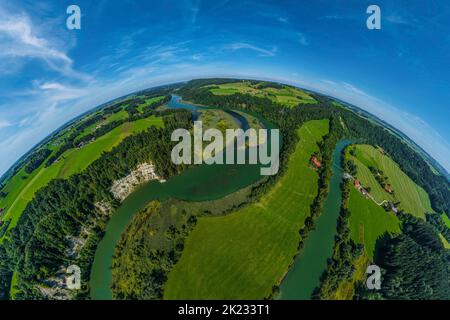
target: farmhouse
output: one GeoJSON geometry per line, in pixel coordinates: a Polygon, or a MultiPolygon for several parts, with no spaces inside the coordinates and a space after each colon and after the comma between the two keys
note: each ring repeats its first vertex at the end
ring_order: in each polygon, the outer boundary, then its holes
{"type": "Polygon", "coordinates": [[[360,189],[361,187],[359,180],[355,178],[354,181],[354,186],[356,189],[360,189]]]}
{"type": "Polygon", "coordinates": [[[388,185],[385,185],[385,191],[391,194],[393,192],[392,189],[391,185],[390,184],[386,184],[388,185]]]}
{"type": "Polygon", "coordinates": [[[315,165],[316,168],[320,168],[321,166],[321,162],[317,159],[316,155],[312,155],[311,159],[310,160],[311,163],[315,165]]]}

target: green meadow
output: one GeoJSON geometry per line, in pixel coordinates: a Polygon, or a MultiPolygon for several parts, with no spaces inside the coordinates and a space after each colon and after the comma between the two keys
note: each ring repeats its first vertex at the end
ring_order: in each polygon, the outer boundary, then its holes
{"type": "Polygon", "coordinates": [[[440,232],[439,235],[439,236],[445,249],[450,249],[450,244],[440,232]]]}
{"type": "Polygon", "coordinates": [[[289,161],[288,169],[272,189],[256,202],[225,216],[215,217],[200,217],[196,227],[187,238],[181,258],[169,274],[164,293],[164,299],[262,299],[270,294],[274,285],[280,283],[295,255],[300,238],[299,231],[309,213],[310,206],[318,191],[318,174],[308,167],[311,154],[318,151],[317,143],[328,131],[328,120],[316,120],[305,123],[298,131],[300,140],[289,161]]]}
{"type": "MultiPolygon", "coordinates": [[[[114,121],[121,120],[125,119],[129,117],[128,112],[122,109],[122,110],[116,113],[110,115],[104,120],[104,124],[106,124],[114,121]]],[[[98,122],[91,125],[84,129],[82,133],[77,138],[81,138],[95,131],[95,129],[99,123],[98,122]]]]}
{"type": "Polygon", "coordinates": [[[151,104],[159,101],[163,99],[166,96],[156,96],[158,97],[154,97],[146,99],[145,103],[141,104],[137,107],[137,110],[142,113],[143,112],[145,107],[151,104]]]}
{"type": "Polygon", "coordinates": [[[290,107],[294,107],[300,104],[314,104],[318,102],[315,99],[307,93],[297,88],[285,85],[280,88],[276,87],[264,86],[261,88],[257,87],[264,84],[264,81],[257,84],[253,84],[248,81],[243,81],[241,82],[229,83],[210,86],[212,87],[211,92],[216,95],[229,95],[237,93],[250,94],[259,97],[269,98],[272,101],[284,106],[290,107]]]}
{"type": "MultiPolygon", "coordinates": [[[[31,201],[38,190],[48,184],[52,179],[59,178],[66,178],[85,169],[87,166],[100,157],[103,152],[109,151],[129,135],[142,131],[151,126],[162,127],[163,123],[162,118],[152,116],[145,119],[141,119],[134,122],[127,122],[119,126],[80,149],[76,148],[69,149],[60,156],[59,160],[47,168],[43,164],[29,175],[24,172],[22,168],[7,184],[5,190],[9,193],[6,197],[0,201],[0,207],[6,207],[6,211],[3,220],[12,219],[8,229],[12,228],[16,225],[19,218],[29,201],[31,201]]],[[[3,237],[0,242],[5,238],[3,237]]]]}
{"type": "Polygon", "coordinates": [[[384,209],[365,197],[358,191],[355,188],[351,187],[348,206],[350,213],[349,223],[350,225],[351,238],[357,243],[364,244],[367,253],[373,261],[376,240],[386,233],[400,233],[400,221],[394,213],[385,211],[384,209]]]}
{"type": "Polygon", "coordinates": [[[370,192],[377,202],[379,203],[385,200],[396,202],[400,201],[399,208],[420,218],[424,218],[426,212],[433,212],[431,207],[430,200],[425,190],[412,181],[388,155],[383,154],[380,150],[369,145],[359,145],[355,146],[356,156],[348,156],[354,161],[357,166],[357,177],[361,182],[363,186],[372,188],[370,192]],[[369,168],[371,166],[383,171],[384,175],[388,178],[388,183],[391,184],[394,194],[390,194],[383,189],[378,183],[369,168]]]}
{"type": "Polygon", "coordinates": [[[442,219],[448,228],[450,228],[450,220],[448,216],[447,216],[444,212],[441,216],[442,219]]]}

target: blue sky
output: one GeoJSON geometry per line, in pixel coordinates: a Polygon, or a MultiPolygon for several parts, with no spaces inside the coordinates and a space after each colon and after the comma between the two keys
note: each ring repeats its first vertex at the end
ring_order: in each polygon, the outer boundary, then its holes
{"type": "Polygon", "coordinates": [[[147,87],[194,78],[219,76],[270,79],[297,85],[334,96],[368,110],[404,132],[450,171],[449,119],[450,111],[450,5],[449,1],[282,1],[202,1],[198,0],[118,1],[0,1],[0,160],[0,174],[4,172],[23,154],[52,131],[75,116],[111,99],[147,87]],[[82,9],[81,30],[67,30],[66,25],[66,7],[75,3],[82,9]],[[381,7],[382,29],[369,31],[366,27],[366,9],[372,3],[381,7]]]}

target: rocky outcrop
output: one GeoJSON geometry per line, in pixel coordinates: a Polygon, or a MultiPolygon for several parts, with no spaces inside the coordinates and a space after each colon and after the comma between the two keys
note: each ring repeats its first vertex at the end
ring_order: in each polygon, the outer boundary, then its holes
{"type": "Polygon", "coordinates": [[[155,169],[154,164],[144,163],[139,165],[138,165],[136,169],[132,171],[129,175],[114,182],[111,188],[111,192],[116,199],[123,201],[128,195],[132,193],[135,188],[139,185],[152,180],[158,180],[162,182],[166,181],[162,179],[155,173],[155,169]]]}

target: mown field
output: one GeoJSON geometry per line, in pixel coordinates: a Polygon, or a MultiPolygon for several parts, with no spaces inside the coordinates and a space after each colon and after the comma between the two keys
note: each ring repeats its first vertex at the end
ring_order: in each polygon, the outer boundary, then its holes
{"type": "Polygon", "coordinates": [[[59,160],[47,168],[43,164],[29,175],[25,173],[22,169],[8,182],[5,189],[9,193],[6,197],[0,200],[0,207],[7,207],[6,211],[2,219],[5,221],[11,219],[11,223],[8,228],[9,229],[14,227],[23,211],[39,189],[47,185],[52,179],[59,178],[66,178],[73,174],[81,171],[94,161],[100,157],[103,152],[109,151],[129,135],[142,131],[151,126],[155,126],[159,127],[163,126],[162,118],[153,116],[146,119],[141,119],[134,122],[128,122],[119,126],[80,149],[74,148],[68,150],[62,154],[59,160]]]}
{"type": "MultiPolygon", "coordinates": [[[[383,199],[395,202],[400,201],[400,208],[423,219],[425,212],[432,212],[428,196],[424,190],[418,186],[407,176],[400,169],[396,163],[377,149],[368,145],[357,145],[355,149],[355,156],[350,155],[347,149],[346,158],[353,160],[357,167],[357,177],[364,187],[370,187],[370,193],[379,204],[383,199]],[[379,184],[370,170],[369,166],[382,170],[396,195],[388,194],[379,184]]],[[[352,299],[355,291],[355,283],[364,281],[366,268],[370,261],[374,261],[375,248],[377,240],[386,234],[397,234],[401,232],[401,223],[394,212],[386,212],[383,208],[364,196],[352,186],[350,192],[348,206],[350,213],[349,223],[351,240],[364,245],[365,251],[362,256],[353,262],[356,270],[351,280],[341,282],[332,299],[345,300],[352,299]]]]}
{"type": "Polygon", "coordinates": [[[307,166],[312,153],[318,151],[317,143],[328,131],[328,120],[306,122],[298,131],[300,141],[290,159],[287,171],[270,191],[257,202],[226,216],[200,218],[197,225],[186,240],[182,257],[169,274],[164,293],[164,299],[260,299],[268,296],[272,290],[272,286],[279,283],[286,272],[297,250],[299,239],[298,232],[309,213],[310,206],[318,191],[318,174],[307,166]]]}
{"type": "Polygon", "coordinates": [[[142,113],[143,112],[145,107],[151,104],[159,101],[163,99],[166,96],[159,96],[155,97],[149,98],[145,100],[145,103],[141,104],[137,107],[137,110],[142,113]]]}
{"type": "Polygon", "coordinates": [[[409,178],[389,156],[384,154],[372,146],[368,145],[357,145],[355,149],[356,151],[356,157],[350,156],[357,166],[357,177],[365,187],[369,186],[371,189],[370,193],[379,203],[385,200],[396,202],[400,202],[398,207],[406,212],[424,219],[426,212],[433,212],[428,195],[423,188],[420,187],[409,178]],[[392,195],[388,193],[379,185],[374,176],[369,170],[369,166],[382,170],[392,187],[394,194],[392,195]]]}
{"type": "Polygon", "coordinates": [[[365,198],[362,194],[352,187],[350,192],[349,203],[349,210],[351,214],[349,220],[351,234],[351,238],[357,243],[365,244],[364,245],[369,258],[373,259],[376,241],[385,233],[400,233],[400,224],[399,220],[395,214],[391,212],[387,212],[380,206],[379,206],[372,201],[365,198]]]}
{"type": "Polygon", "coordinates": [[[296,88],[284,85],[280,87],[281,88],[265,86],[263,81],[257,84],[253,84],[247,81],[240,81],[242,82],[229,83],[217,85],[213,85],[210,91],[216,95],[229,95],[237,93],[250,94],[255,96],[268,98],[272,101],[288,107],[294,107],[300,104],[313,104],[318,102],[315,99],[305,92],[296,88]]]}
{"type": "MultiPolygon", "coordinates": [[[[128,112],[122,109],[122,110],[116,113],[114,113],[110,115],[105,119],[103,123],[106,124],[111,122],[128,118],[129,116],[128,112]]],[[[89,134],[94,132],[96,127],[99,123],[94,123],[83,130],[83,132],[77,138],[81,138],[89,134]]]]}

